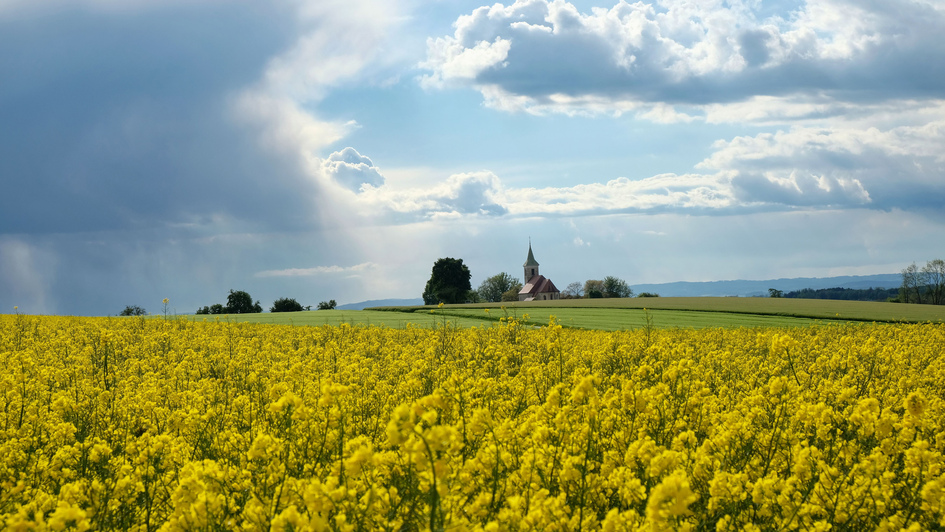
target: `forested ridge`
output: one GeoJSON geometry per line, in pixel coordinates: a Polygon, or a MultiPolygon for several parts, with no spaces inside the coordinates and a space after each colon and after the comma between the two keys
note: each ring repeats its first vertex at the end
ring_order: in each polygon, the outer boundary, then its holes
{"type": "Polygon", "coordinates": [[[790,292],[786,292],[783,297],[789,298],[812,299],[851,300],[860,301],[887,301],[891,299],[895,299],[899,297],[900,288],[879,288],[857,289],[834,287],[835,288],[817,289],[813,289],[807,288],[790,292]]]}

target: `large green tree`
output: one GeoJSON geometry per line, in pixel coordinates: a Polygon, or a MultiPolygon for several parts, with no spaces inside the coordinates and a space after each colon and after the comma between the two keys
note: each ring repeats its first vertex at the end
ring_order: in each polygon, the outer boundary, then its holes
{"type": "MultiPolygon", "coordinates": [[[[584,285],[584,296],[588,298],[627,298],[633,296],[633,291],[625,281],[619,278],[612,276],[608,276],[601,280],[587,280],[584,285]]],[[[568,287],[568,290],[577,289],[577,287],[573,287],[574,283],[568,287]]]]}
{"type": "Polygon", "coordinates": [[[123,316],[140,316],[147,315],[146,310],[142,307],[135,305],[130,305],[125,307],[125,309],[118,315],[123,316]]]}
{"type": "Polygon", "coordinates": [[[271,313],[282,312],[295,312],[303,310],[303,306],[293,298],[280,298],[274,302],[270,310],[271,313]]]}
{"type": "Polygon", "coordinates": [[[481,300],[485,302],[501,302],[503,294],[511,289],[518,280],[506,272],[503,272],[486,279],[482,282],[477,290],[478,295],[481,300]]]}
{"type": "Polygon", "coordinates": [[[422,295],[424,303],[428,305],[442,303],[464,303],[471,288],[470,280],[471,275],[467,266],[463,264],[463,259],[441,258],[434,263],[429,281],[427,283],[422,295]]]}
{"type": "Polygon", "coordinates": [[[628,284],[622,279],[612,276],[607,276],[603,281],[603,295],[607,298],[627,298],[632,297],[633,293],[628,284]]]}
{"type": "Polygon", "coordinates": [[[604,298],[604,282],[601,280],[596,280],[590,279],[585,282],[584,287],[584,291],[585,297],[590,298],[604,298]]]}
{"type": "Polygon", "coordinates": [[[258,300],[254,303],[251,297],[247,292],[230,290],[227,299],[227,303],[225,309],[225,313],[230,314],[237,314],[258,313],[262,313],[262,308],[258,300]]]}

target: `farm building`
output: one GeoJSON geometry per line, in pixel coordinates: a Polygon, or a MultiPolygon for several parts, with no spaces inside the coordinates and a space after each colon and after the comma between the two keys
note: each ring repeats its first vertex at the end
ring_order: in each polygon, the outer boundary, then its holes
{"type": "Polygon", "coordinates": [[[539,264],[534,257],[530,242],[529,246],[527,259],[524,265],[524,274],[525,284],[518,294],[518,301],[549,300],[555,300],[560,299],[560,292],[555,286],[552,281],[544,276],[539,274],[539,264]]]}

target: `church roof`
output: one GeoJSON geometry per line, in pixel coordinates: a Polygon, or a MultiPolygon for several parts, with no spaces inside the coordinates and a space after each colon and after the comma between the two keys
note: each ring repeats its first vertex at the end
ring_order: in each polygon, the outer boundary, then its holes
{"type": "Polygon", "coordinates": [[[530,278],[520,291],[519,294],[525,294],[534,295],[542,293],[558,293],[559,291],[555,286],[551,280],[541,275],[537,275],[530,278]]]}
{"type": "Polygon", "coordinates": [[[539,266],[539,263],[535,260],[532,249],[529,242],[529,247],[527,259],[523,265],[524,267],[535,266],[539,266]]]}

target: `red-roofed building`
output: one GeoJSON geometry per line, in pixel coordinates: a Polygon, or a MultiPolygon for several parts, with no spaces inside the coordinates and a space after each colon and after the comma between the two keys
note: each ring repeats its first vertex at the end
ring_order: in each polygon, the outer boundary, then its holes
{"type": "Polygon", "coordinates": [[[549,300],[553,300],[560,299],[560,292],[555,286],[551,280],[539,274],[539,264],[535,259],[530,243],[529,247],[527,259],[524,264],[525,280],[525,284],[518,294],[518,301],[549,300]]]}

